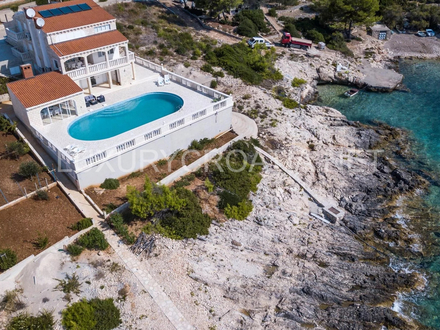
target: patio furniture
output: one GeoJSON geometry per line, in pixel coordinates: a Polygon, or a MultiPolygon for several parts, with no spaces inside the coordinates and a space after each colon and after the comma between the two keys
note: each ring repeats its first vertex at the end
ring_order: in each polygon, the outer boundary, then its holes
{"type": "Polygon", "coordinates": [[[164,78],[160,76],[158,79],[157,84],[157,86],[161,87],[159,86],[164,86],[164,78]]]}
{"type": "Polygon", "coordinates": [[[171,83],[169,74],[165,74],[167,75],[164,75],[164,83],[166,84],[170,84],[171,83]]]}
{"type": "Polygon", "coordinates": [[[100,103],[105,102],[105,97],[103,95],[99,95],[97,98],[97,101],[100,103]]]}

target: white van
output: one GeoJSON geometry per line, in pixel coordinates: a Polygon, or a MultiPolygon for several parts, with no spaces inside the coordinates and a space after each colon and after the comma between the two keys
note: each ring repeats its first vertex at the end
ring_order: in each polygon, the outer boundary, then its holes
{"type": "Polygon", "coordinates": [[[249,40],[248,41],[248,45],[252,48],[254,48],[257,44],[261,45],[265,45],[268,49],[269,48],[274,46],[269,42],[264,40],[263,38],[259,37],[254,37],[249,40]]]}

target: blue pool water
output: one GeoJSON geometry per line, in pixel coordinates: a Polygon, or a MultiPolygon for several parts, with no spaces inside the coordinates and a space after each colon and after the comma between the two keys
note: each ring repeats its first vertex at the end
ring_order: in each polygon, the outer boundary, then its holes
{"type": "MultiPolygon", "coordinates": [[[[440,232],[438,228],[440,221],[438,210],[440,209],[440,72],[440,62],[434,61],[405,61],[400,64],[400,72],[405,75],[404,83],[412,92],[395,92],[387,94],[362,92],[350,99],[341,96],[348,87],[331,85],[319,86],[320,98],[318,104],[330,106],[339,110],[350,120],[354,120],[369,124],[373,124],[377,120],[393,126],[408,129],[414,141],[413,148],[417,158],[404,165],[416,171],[423,171],[428,172],[431,179],[431,188],[417,212],[421,214],[428,209],[432,209],[433,216],[429,218],[424,216],[417,222],[413,216],[412,221],[426,231],[428,236],[435,245],[440,246],[440,232]]],[[[419,259],[407,261],[414,267],[427,271],[430,287],[422,294],[414,294],[406,297],[406,313],[416,317],[421,323],[436,329],[440,329],[440,254],[437,252],[419,259]]]]}
{"type": "Polygon", "coordinates": [[[106,107],[102,109],[79,118],[70,124],[68,132],[74,139],[89,141],[107,139],[148,123],[178,111],[183,105],[183,99],[175,94],[160,92],[150,93],[106,107]]]}

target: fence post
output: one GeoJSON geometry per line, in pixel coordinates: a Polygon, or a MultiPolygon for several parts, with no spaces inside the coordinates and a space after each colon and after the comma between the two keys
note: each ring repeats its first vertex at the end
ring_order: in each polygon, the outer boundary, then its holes
{"type": "Polygon", "coordinates": [[[49,189],[48,184],[47,178],[45,178],[46,185],[47,189],[49,189]]]}
{"type": "Polygon", "coordinates": [[[25,187],[23,187],[25,193],[26,199],[27,197],[27,192],[25,187]]]}
{"type": "Polygon", "coordinates": [[[25,195],[22,189],[21,188],[21,187],[17,181],[15,180],[14,179],[15,182],[18,186],[22,194],[25,195]]]}
{"type": "Polygon", "coordinates": [[[3,197],[8,205],[8,203],[9,203],[6,197],[0,188],[0,192],[3,196],[3,197]]]}

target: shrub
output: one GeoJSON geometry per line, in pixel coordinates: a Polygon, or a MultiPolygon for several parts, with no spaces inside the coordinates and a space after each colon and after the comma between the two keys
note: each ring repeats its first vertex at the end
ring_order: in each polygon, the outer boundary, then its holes
{"type": "Polygon", "coordinates": [[[74,243],[67,246],[67,251],[70,255],[74,256],[78,256],[84,251],[84,247],[80,246],[81,245],[75,244],[74,243]]]}
{"type": "MultiPolygon", "coordinates": [[[[4,117],[0,115],[0,131],[5,133],[8,134],[13,133],[15,130],[17,126],[18,125],[14,122],[12,125],[9,120],[4,117]]],[[[0,90],[4,87],[4,91],[1,93],[7,93],[6,82],[8,82],[3,79],[8,79],[0,77],[0,90]],[[4,86],[3,84],[4,82],[4,86]]]]}
{"type": "Polygon", "coordinates": [[[253,10],[243,10],[234,16],[234,21],[235,23],[239,22],[239,27],[244,21],[248,21],[248,20],[252,22],[256,29],[256,33],[252,35],[249,35],[249,37],[257,36],[258,35],[258,31],[265,33],[269,32],[270,30],[267,26],[265,19],[264,12],[260,9],[257,9],[253,10]]]}
{"type": "Polygon", "coordinates": [[[239,24],[236,31],[238,34],[243,36],[250,37],[258,36],[258,28],[250,19],[246,18],[244,18],[239,24]]]}
{"type": "Polygon", "coordinates": [[[284,31],[290,33],[292,37],[299,38],[301,38],[301,34],[298,31],[295,25],[291,23],[289,23],[284,26],[284,31]]]}
{"type": "Polygon", "coordinates": [[[228,205],[230,206],[234,206],[238,205],[241,200],[239,196],[226,190],[223,190],[219,195],[220,198],[218,206],[220,210],[221,209],[224,210],[228,205]]]}
{"type": "Polygon", "coordinates": [[[258,48],[252,49],[244,42],[241,42],[233,45],[224,44],[205,55],[205,60],[210,64],[214,66],[219,66],[226,70],[228,73],[236,78],[240,78],[244,81],[253,84],[259,84],[265,79],[277,80],[282,79],[281,73],[273,66],[276,59],[276,51],[274,46],[263,54],[258,48]]]}
{"type": "Polygon", "coordinates": [[[29,315],[28,313],[23,313],[16,316],[11,319],[7,325],[6,330],[50,330],[54,329],[55,323],[54,317],[52,312],[48,311],[42,311],[36,316],[29,315]]]}
{"type": "Polygon", "coordinates": [[[88,301],[85,299],[71,305],[62,312],[62,325],[69,330],[110,330],[118,327],[122,322],[120,318],[120,311],[114,304],[113,298],[105,299],[94,298],[88,301]]]}
{"type": "Polygon", "coordinates": [[[217,88],[218,83],[217,82],[216,80],[212,80],[210,84],[210,88],[214,88],[213,89],[217,88]]]}
{"type": "Polygon", "coordinates": [[[9,313],[12,313],[25,308],[26,304],[22,301],[20,295],[20,294],[24,291],[15,289],[16,290],[6,290],[0,302],[0,311],[5,311],[9,313]]]}
{"type": "Polygon", "coordinates": [[[35,247],[41,250],[47,247],[48,243],[49,243],[49,239],[47,235],[48,234],[44,234],[38,233],[38,235],[35,241],[34,242],[35,247]]]}
{"type": "Polygon", "coordinates": [[[272,17],[277,17],[277,13],[275,8],[270,8],[268,12],[268,15],[272,17]]]}
{"type": "Polygon", "coordinates": [[[109,245],[105,238],[104,234],[98,229],[96,228],[92,228],[91,230],[81,236],[77,239],[77,244],[78,244],[90,250],[103,250],[107,249],[108,245],[109,245]]]}
{"type": "Polygon", "coordinates": [[[128,227],[125,223],[124,225],[124,220],[121,214],[116,212],[111,215],[108,220],[109,224],[111,225],[116,233],[117,234],[123,238],[126,243],[131,245],[132,244],[136,241],[136,239],[135,235],[129,232],[128,227]]]}
{"type": "Polygon", "coordinates": [[[80,220],[75,224],[71,227],[71,229],[79,231],[83,230],[93,225],[93,222],[91,218],[84,218],[80,220]]]}
{"type": "Polygon", "coordinates": [[[162,234],[171,238],[178,239],[191,238],[195,238],[199,235],[205,235],[209,234],[209,228],[211,224],[211,220],[208,215],[204,214],[203,213],[197,198],[194,193],[184,188],[178,188],[176,191],[178,197],[186,202],[186,205],[178,211],[169,212],[164,218],[159,221],[159,227],[155,229],[163,229],[162,234]]]}
{"type": "Polygon", "coordinates": [[[70,306],[62,311],[62,324],[66,329],[71,330],[90,330],[94,329],[97,324],[94,313],[94,309],[86,300],[82,300],[75,303],[70,306]]]}
{"type": "Polygon", "coordinates": [[[185,68],[189,68],[190,67],[190,63],[186,61],[183,63],[183,64],[185,68]]]}
{"type": "Polygon", "coordinates": [[[298,107],[298,103],[294,100],[286,97],[287,98],[284,98],[282,102],[283,106],[289,109],[294,109],[298,107]]]}
{"type": "Polygon", "coordinates": [[[353,52],[348,48],[343,36],[341,32],[334,32],[330,37],[327,44],[327,47],[333,50],[335,50],[339,51],[345,55],[350,57],[354,56],[353,52]]]}
{"type": "Polygon", "coordinates": [[[175,188],[181,188],[187,186],[189,186],[191,183],[195,178],[195,174],[191,174],[184,176],[181,180],[177,181],[174,185],[175,188]]]}
{"type": "Polygon", "coordinates": [[[49,196],[46,190],[38,189],[40,190],[37,190],[34,196],[34,199],[37,200],[49,200],[49,196]]]}
{"type": "Polygon", "coordinates": [[[213,192],[214,188],[214,186],[209,179],[210,178],[206,178],[204,182],[205,187],[206,187],[208,192],[211,193],[213,192]]]}
{"type": "Polygon", "coordinates": [[[189,146],[189,149],[197,150],[201,150],[211,143],[212,143],[214,139],[203,138],[198,141],[197,140],[193,140],[189,146]]]}
{"type": "Polygon", "coordinates": [[[79,282],[79,278],[74,272],[71,277],[70,275],[66,274],[65,279],[59,280],[61,279],[55,279],[59,282],[58,285],[53,289],[65,293],[64,299],[70,302],[71,300],[71,295],[72,293],[77,295],[78,296],[81,292],[80,288],[82,284],[83,283],[79,282]]]}
{"type": "Polygon", "coordinates": [[[201,68],[201,70],[209,73],[213,73],[214,70],[213,69],[211,65],[207,63],[205,63],[201,68]]]}
{"type": "Polygon", "coordinates": [[[294,77],[291,83],[292,87],[299,87],[304,84],[308,82],[307,81],[301,78],[299,78],[295,77],[295,79],[294,77]]]}
{"type": "Polygon", "coordinates": [[[6,150],[11,158],[15,158],[17,159],[21,156],[27,154],[30,150],[29,146],[26,143],[18,141],[13,141],[15,142],[11,142],[6,145],[6,150]]]}
{"type": "Polygon", "coordinates": [[[15,252],[10,249],[2,249],[4,250],[0,250],[0,270],[3,271],[4,271],[10,268],[16,264],[17,262],[17,256],[15,252]]]}
{"type": "Polygon", "coordinates": [[[252,210],[253,208],[252,202],[249,200],[245,200],[240,202],[237,206],[233,206],[227,205],[224,211],[225,215],[229,218],[232,218],[238,220],[242,220],[246,219],[246,218],[252,210]]]}
{"type": "Polygon", "coordinates": [[[102,184],[101,183],[100,188],[111,190],[115,190],[115,189],[119,188],[120,184],[118,179],[110,178],[106,178],[102,184]]]}
{"type": "Polygon", "coordinates": [[[42,168],[34,161],[28,161],[20,164],[18,172],[19,175],[26,178],[29,178],[36,175],[41,172],[42,168]]]}
{"type": "Polygon", "coordinates": [[[221,78],[225,76],[223,72],[223,71],[220,70],[218,71],[213,72],[213,76],[216,77],[221,77],[221,78]]]}
{"type": "Polygon", "coordinates": [[[313,29],[307,32],[307,38],[312,40],[314,43],[325,42],[325,38],[324,38],[323,34],[314,29],[313,29]]]}

